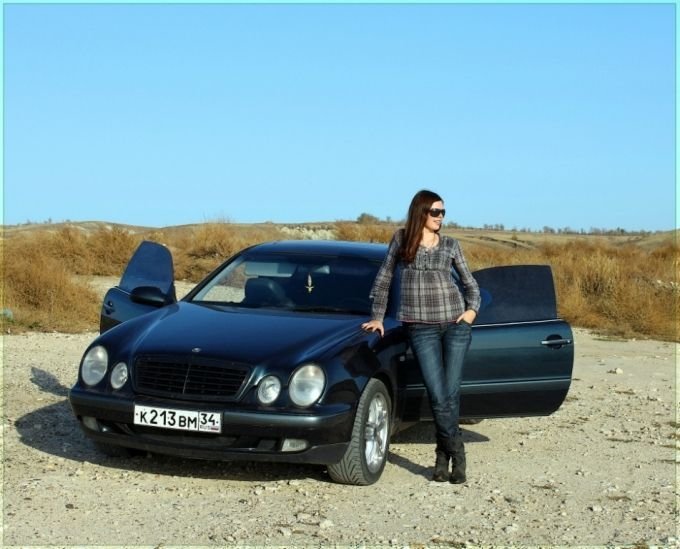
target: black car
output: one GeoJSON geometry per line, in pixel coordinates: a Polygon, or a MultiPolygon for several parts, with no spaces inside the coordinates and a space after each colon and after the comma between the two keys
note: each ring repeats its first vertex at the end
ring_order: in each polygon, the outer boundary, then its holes
{"type": "MultiPolygon", "coordinates": [[[[364,485],[377,481],[385,466],[390,436],[402,428],[432,417],[427,396],[402,324],[395,320],[400,277],[397,270],[386,317],[384,338],[359,328],[370,316],[369,292],[387,249],[386,245],[329,241],[282,241],[251,246],[229,259],[178,302],[175,297],[172,256],[165,246],[144,241],[131,259],[118,286],[108,291],[102,306],[100,334],[87,349],[80,364],[78,380],[70,392],[70,404],[86,435],[107,455],[126,455],[137,450],[207,459],[281,461],[326,464],[330,477],[337,482],[364,485]]],[[[551,268],[533,265],[489,268],[474,273],[482,292],[482,305],[473,329],[472,343],[465,364],[461,402],[462,418],[547,415],[559,408],[570,386],[574,350],[570,325],[558,318],[551,268]]]]}

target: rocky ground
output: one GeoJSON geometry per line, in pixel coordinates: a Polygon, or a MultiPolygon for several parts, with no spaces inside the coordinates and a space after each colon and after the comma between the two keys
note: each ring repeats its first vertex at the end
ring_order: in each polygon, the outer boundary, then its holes
{"type": "Polygon", "coordinates": [[[389,462],[379,483],[365,488],[331,484],[322,467],[283,464],[203,462],[151,455],[127,459],[102,457],[83,436],[68,406],[67,393],[74,380],[82,351],[95,334],[70,335],[30,333],[3,337],[4,443],[3,497],[3,546],[141,545],[146,546],[393,546],[400,547],[494,545],[646,545],[677,546],[677,469],[678,458],[677,396],[675,390],[677,345],[655,341],[612,341],[576,329],[576,360],[571,390],[562,408],[551,417],[487,420],[463,429],[468,453],[468,483],[459,486],[429,481],[433,463],[432,425],[426,424],[409,429],[392,440],[389,462]]]}

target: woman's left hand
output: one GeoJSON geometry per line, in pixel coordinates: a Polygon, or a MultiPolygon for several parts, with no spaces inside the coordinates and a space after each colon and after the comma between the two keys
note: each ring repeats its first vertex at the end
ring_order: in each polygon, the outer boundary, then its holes
{"type": "Polygon", "coordinates": [[[468,310],[467,310],[456,319],[456,323],[460,323],[460,321],[464,321],[471,325],[474,321],[477,315],[477,314],[474,310],[470,309],[468,310]]]}

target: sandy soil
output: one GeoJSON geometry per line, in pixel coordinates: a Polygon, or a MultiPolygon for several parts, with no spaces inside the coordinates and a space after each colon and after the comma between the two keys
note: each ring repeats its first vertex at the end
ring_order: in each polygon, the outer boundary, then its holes
{"type": "Polygon", "coordinates": [[[283,464],[204,462],[149,455],[126,460],[99,455],[80,431],[68,405],[67,392],[74,381],[81,353],[95,334],[70,335],[30,333],[3,337],[4,444],[2,545],[7,546],[47,545],[242,546],[396,546],[400,547],[492,545],[678,545],[676,471],[678,460],[677,396],[675,392],[677,345],[654,341],[610,341],[576,329],[576,360],[572,388],[562,408],[551,417],[487,420],[463,429],[468,453],[468,483],[460,486],[430,482],[434,456],[432,424],[419,425],[397,436],[391,443],[389,462],[379,483],[365,488],[331,484],[322,467],[283,464]]]}

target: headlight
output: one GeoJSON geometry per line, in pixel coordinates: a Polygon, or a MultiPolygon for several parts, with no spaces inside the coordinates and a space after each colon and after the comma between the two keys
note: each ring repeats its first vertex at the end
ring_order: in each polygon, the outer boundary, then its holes
{"type": "Polygon", "coordinates": [[[127,382],[128,378],[128,370],[127,365],[123,362],[118,362],[114,367],[111,374],[110,379],[111,386],[115,389],[119,389],[127,382]]]}
{"type": "Polygon", "coordinates": [[[291,400],[298,406],[308,406],[316,402],[323,392],[325,385],[325,375],[323,369],[316,365],[310,364],[298,368],[294,373],[290,381],[289,390],[291,400]]]}
{"type": "Polygon", "coordinates": [[[84,383],[91,386],[95,385],[101,381],[106,374],[108,363],[108,355],[106,349],[102,346],[95,346],[88,351],[84,357],[81,368],[81,373],[84,383]]]}
{"type": "Polygon", "coordinates": [[[259,384],[257,394],[259,401],[264,404],[270,404],[278,398],[281,388],[281,382],[277,377],[269,375],[262,379],[259,384]]]}

